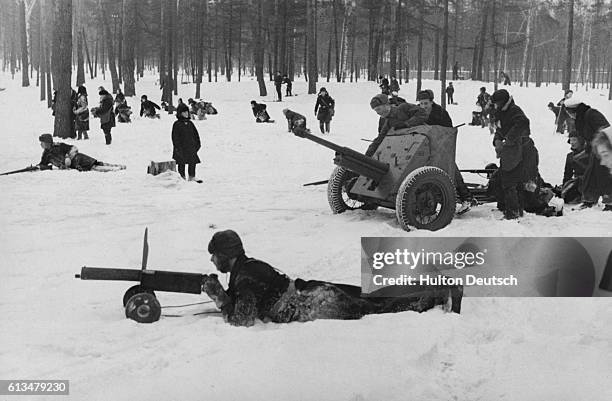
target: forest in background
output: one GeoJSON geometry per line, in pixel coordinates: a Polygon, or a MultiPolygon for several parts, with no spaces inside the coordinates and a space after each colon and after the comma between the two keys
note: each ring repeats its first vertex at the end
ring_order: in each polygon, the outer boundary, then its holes
{"type": "MultiPolygon", "coordinates": [[[[22,86],[36,85],[40,87],[40,99],[51,105],[52,91],[57,90],[56,130],[65,127],[62,115],[68,111],[70,88],[100,76],[111,78],[113,94],[121,86],[126,96],[135,95],[135,83],[145,72],[158,74],[163,100],[171,105],[179,83],[196,83],[194,97],[200,97],[201,82],[239,81],[245,76],[257,78],[261,97],[267,95],[266,84],[278,70],[293,80],[308,80],[308,93],[316,93],[316,82],[355,82],[361,80],[375,81],[382,75],[397,77],[400,82],[416,79],[418,92],[422,79],[439,80],[443,92],[455,61],[459,64],[461,78],[497,83],[500,71],[507,73],[515,85],[536,87],[561,82],[564,87],[607,88],[612,101],[612,2],[608,0],[201,0],[0,0],[0,34],[2,71],[22,80],[22,86]]],[[[442,107],[446,97],[440,96],[442,107]]]]}

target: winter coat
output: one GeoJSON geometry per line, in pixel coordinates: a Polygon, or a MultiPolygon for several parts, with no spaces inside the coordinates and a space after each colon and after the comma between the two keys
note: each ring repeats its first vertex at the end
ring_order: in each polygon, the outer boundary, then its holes
{"type": "Polygon", "coordinates": [[[587,141],[587,146],[589,146],[595,134],[599,129],[608,127],[610,124],[603,114],[587,105],[583,103],[577,107],[576,112],[575,126],[577,133],[587,141]]]}
{"type": "Polygon", "coordinates": [[[567,154],[565,163],[563,179],[562,183],[565,184],[570,180],[576,178],[582,178],[588,166],[589,160],[589,156],[585,149],[577,152],[573,151],[567,154]]]}
{"type": "Polygon", "coordinates": [[[454,93],[454,87],[452,86],[448,86],[445,91],[448,95],[453,95],[454,93]]]}
{"type": "Polygon", "coordinates": [[[406,100],[403,98],[399,96],[391,96],[389,99],[389,104],[397,106],[403,103],[406,103],[406,100]]]}
{"type": "Polygon", "coordinates": [[[478,95],[476,104],[480,106],[483,110],[486,108],[488,101],[489,103],[490,95],[486,92],[482,93],[481,93],[478,95]]]}
{"type": "Polygon", "coordinates": [[[426,111],[417,105],[409,103],[403,103],[398,106],[392,106],[389,115],[383,119],[385,121],[379,121],[379,134],[372,142],[366,152],[366,156],[373,156],[379,146],[391,128],[397,129],[411,127],[421,125],[426,122],[428,117],[426,111]]]}
{"type": "Polygon", "coordinates": [[[159,110],[161,109],[160,106],[153,102],[149,100],[145,100],[144,102],[141,102],[141,107],[140,114],[141,118],[143,115],[147,117],[151,117],[155,116],[156,112],[156,109],[159,110]]]}
{"type": "Polygon", "coordinates": [[[255,103],[252,108],[252,110],[254,117],[258,117],[262,112],[266,111],[266,106],[265,104],[255,103]]]}
{"type": "Polygon", "coordinates": [[[288,131],[296,133],[296,130],[300,131],[306,129],[306,117],[300,114],[288,109],[285,115],[287,119],[288,123],[288,131]]]}
{"type": "Polygon", "coordinates": [[[314,111],[317,116],[317,119],[322,122],[330,122],[334,114],[335,100],[328,94],[323,95],[319,95],[316,102],[314,111]]]}
{"type": "Polygon", "coordinates": [[[201,163],[197,153],[201,146],[200,138],[197,130],[191,120],[180,117],[174,124],[172,131],[173,154],[172,158],[179,164],[194,164],[201,163]]]}
{"type": "Polygon", "coordinates": [[[453,127],[452,121],[447,111],[439,105],[435,103],[432,103],[432,108],[430,113],[426,122],[429,125],[436,125],[446,127],[453,127]]]}
{"type": "Polygon", "coordinates": [[[520,107],[515,104],[511,96],[507,103],[499,110],[495,114],[496,123],[497,129],[494,136],[493,146],[498,145],[501,168],[502,171],[510,171],[516,169],[519,165],[523,166],[523,173],[517,175],[516,180],[520,181],[529,179],[537,175],[537,152],[530,137],[530,121],[525,115],[520,107]]]}
{"type": "Polygon", "coordinates": [[[115,126],[115,116],[113,110],[113,99],[112,95],[105,90],[100,97],[100,104],[96,112],[97,116],[100,118],[101,128],[104,130],[115,126]]]}
{"type": "Polygon", "coordinates": [[[276,75],[274,78],[274,83],[276,87],[281,87],[282,83],[283,83],[283,79],[281,75],[276,75]]]}
{"type": "Polygon", "coordinates": [[[75,119],[76,129],[79,131],[85,131],[89,130],[89,114],[87,96],[85,95],[80,95],[77,100],[75,114],[75,119]]]}
{"type": "Polygon", "coordinates": [[[291,89],[292,87],[292,81],[287,77],[283,79],[282,83],[286,84],[288,89],[291,89]]]}
{"type": "Polygon", "coordinates": [[[65,168],[65,159],[71,150],[72,146],[62,142],[57,143],[53,143],[49,149],[45,149],[42,154],[41,159],[38,165],[41,166],[47,166],[50,164],[56,167],[61,168],[65,168]]]}
{"type": "Polygon", "coordinates": [[[390,83],[389,89],[393,92],[394,91],[399,91],[400,89],[399,83],[397,79],[393,78],[390,83]]]}
{"type": "Polygon", "coordinates": [[[459,312],[463,288],[456,286],[429,286],[427,290],[416,293],[413,289],[402,286],[392,286],[378,291],[375,297],[361,297],[361,287],[314,280],[307,281],[299,279],[293,281],[287,276],[279,272],[267,263],[241,255],[237,259],[232,269],[226,294],[228,299],[221,308],[223,315],[230,324],[241,326],[252,326],[255,319],[285,323],[297,321],[303,322],[318,319],[358,319],[367,314],[376,313],[390,313],[408,310],[423,311],[438,305],[444,305],[448,300],[449,292],[453,297],[453,311],[459,312]]]}
{"type": "Polygon", "coordinates": [[[250,258],[243,254],[238,257],[232,269],[228,286],[226,293],[229,297],[229,302],[222,306],[222,312],[230,324],[245,326],[251,325],[256,318],[265,319],[273,305],[277,302],[283,292],[287,290],[290,280],[287,276],[278,272],[271,266],[264,262],[250,258]]]}

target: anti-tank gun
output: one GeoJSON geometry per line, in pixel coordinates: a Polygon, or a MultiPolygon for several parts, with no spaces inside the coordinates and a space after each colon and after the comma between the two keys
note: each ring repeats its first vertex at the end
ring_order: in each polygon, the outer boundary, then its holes
{"type": "Polygon", "coordinates": [[[334,162],[337,166],[332,173],[328,183],[328,201],[334,214],[356,209],[373,209],[380,207],[394,209],[400,226],[407,231],[412,227],[434,231],[443,228],[451,222],[455,214],[456,198],[453,180],[455,169],[456,128],[424,125],[420,126],[389,131],[371,158],[350,148],[341,146],[309,133],[300,133],[296,136],[303,137],[335,151],[334,162]]]}

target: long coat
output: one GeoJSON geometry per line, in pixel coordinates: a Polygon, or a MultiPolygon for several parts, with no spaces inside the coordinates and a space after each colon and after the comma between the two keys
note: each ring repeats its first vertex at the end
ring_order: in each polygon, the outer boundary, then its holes
{"type": "Polygon", "coordinates": [[[112,95],[107,92],[101,95],[100,100],[100,105],[97,111],[97,115],[100,119],[101,124],[101,128],[104,130],[115,126],[115,116],[113,110],[113,105],[114,103],[112,95]]]}
{"type": "Polygon", "coordinates": [[[179,118],[174,124],[172,131],[173,153],[173,159],[179,164],[194,164],[201,163],[197,153],[201,146],[200,138],[197,130],[193,123],[188,119],[179,118]]]}
{"type": "Polygon", "coordinates": [[[493,142],[494,146],[498,143],[503,143],[499,152],[501,168],[502,171],[508,172],[522,165],[522,169],[517,169],[516,176],[512,179],[519,182],[531,179],[535,179],[538,173],[537,169],[538,159],[537,151],[530,137],[530,122],[520,107],[516,105],[511,97],[505,105],[499,110],[495,114],[497,129],[495,133],[493,142]]]}
{"type": "Polygon", "coordinates": [[[89,114],[87,96],[85,95],[80,95],[77,100],[76,104],[75,117],[76,129],[80,131],[85,131],[89,130],[89,114]]]}
{"type": "Polygon", "coordinates": [[[328,94],[324,95],[320,95],[317,97],[317,101],[315,105],[315,110],[314,110],[317,115],[317,119],[322,122],[327,122],[331,121],[333,114],[335,103],[334,99],[328,94]]]}

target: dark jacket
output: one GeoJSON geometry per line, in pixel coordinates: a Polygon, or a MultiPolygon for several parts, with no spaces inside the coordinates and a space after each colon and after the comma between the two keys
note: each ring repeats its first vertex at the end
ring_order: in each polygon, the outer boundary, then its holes
{"type": "Polygon", "coordinates": [[[400,89],[399,83],[397,79],[396,78],[392,78],[390,84],[389,89],[392,91],[399,91],[400,89]]]}
{"type": "Polygon", "coordinates": [[[141,102],[140,116],[142,117],[144,115],[148,117],[154,117],[156,113],[156,109],[160,111],[160,106],[153,102],[149,100],[145,100],[144,102],[141,102]]]}
{"type": "Polygon", "coordinates": [[[113,111],[113,99],[112,95],[105,90],[101,92],[100,99],[100,104],[96,113],[100,120],[102,130],[115,126],[115,117],[113,111]]]}
{"type": "MultiPolygon", "coordinates": [[[[501,166],[502,171],[508,171],[512,170],[520,164],[523,159],[523,145],[534,146],[530,138],[530,121],[525,115],[520,107],[516,105],[511,96],[507,103],[501,109],[496,111],[495,116],[497,129],[494,136],[493,146],[500,141],[504,142],[499,151],[501,166]]],[[[527,175],[529,177],[533,172],[531,168],[527,175]]],[[[534,162],[537,170],[537,161],[534,162]]]]}
{"type": "Polygon", "coordinates": [[[194,164],[201,163],[197,153],[201,146],[200,138],[197,130],[191,120],[180,117],[174,124],[172,129],[173,159],[179,164],[194,164]]]}
{"type": "Polygon", "coordinates": [[[397,106],[403,103],[406,103],[406,100],[403,98],[399,96],[391,96],[389,99],[389,104],[395,105],[397,106]]]}
{"type": "Polygon", "coordinates": [[[426,122],[429,125],[436,125],[446,127],[453,127],[452,121],[447,111],[439,105],[435,103],[432,103],[432,108],[428,118],[426,122]]]}
{"type": "Polygon", "coordinates": [[[230,279],[226,293],[231,300],[222,307],[222,311],[230,323],[237,325],[250,325],[255,318],[265,319],[273,305],[277,302],[289,286],[290,280],[286,275],[280,273],[267,263],[243,255],[238,257],[230,275],[230,279]]]}
{"type": "Polygon", "coordinates": [[[285,77],[282,81],[282,83],[287,85],[288,88],[291,88],[292,86],[292,81],[287,77],[285,77]]]}
{"type": "Polygon", "coordinates": [[[577,133],[587,141],[587,145],[589,147],[595,133],[601,128],[611,126],[603,114],[587,105],[583,103],[577,107],[576,112],[575,126],[577,133]]]}
{"type": "Polygon", "coordinates": [[[576,178],[581,178],[584,174],[586,170],[589,163],[589,156],[585,149],[578,152],[573,151],[567,154],[566,159],[564,170],[564,174],[562,183],[564,184],[570,180],[576,178]]]}
{"type": "Polygon", "coordinates": [[[490,99],[490,95],[485,91],[484,93],[481,93],[478,95],[476,104],[482,107],[483,108],[485,108],[490,99]]]}
{"type": "Polygon", "coordinates": [[[275,86],[280,87],[282,85],[283,81],[283,79],[281,75],[279,74],[274,77],[274,82],[275,86]]]}
{"type": "Polygon", "coordinates": [[[264,104],[256,103],[252,106],[252,111],[254,116],[257,117],[263,112],[266,111],[266,107],[268,107],[264,104]]]}
{"type": "Polygon", "coordinates": [[[446,93],[450,95],[454,94],[454,87],[452,86],[448,86],[445,90],[446,93]]]}
{"type": "Polygon", "coordinates": [[[93,166],[99,164],[97,160],[83,153],[79,153],[73,146],[60,142],[58,143],[53,143],[50,149],[44,149],[39,166],[44,169],[50,165],[63,169],[67,168],[65,162],[66,157],[72,152],[73,154],[69,168],[83,171],[87,171],[91,170],[93,166]]]}
{"type": "Polygon", "coordinates": [[[335,106],[335,102],[333,98],[327,94],[323,96],[321,95],[317,96],[317,101],[315,105],[314,111],[317,116],[317,119],[320,121],[328,122],[332,119],[334,106],[335,106]]]}
{"type": "Polygon", "coordinates": [[[72,146],[62,142],[57,143],[53,143],[49,149],[45,149],[42,154],[41,159],[38,165],[41,166],[47,166],[50,164],[56,167],[61,168],[65,168],[65,159],[68,154],[71,150],[72,146]]]}
{"type": "Polygon", "coordinates": [[[397,129],[411,127],[421,125],[426,122],[428,117],[426,111],[417,105],[409,103],[403,103],[397,106],[392,105],[389,115],[383,119],[379,120],[379,135],[372,141],[365,154],[368,156],[373,156],[379,146],[391,128],[397,129]]]}
{"type": "Polygon", "coordinates": [[[288,122],[288,128],[289,132],[294,132],[295,134],[295,129],[306,129],[306,118],[302,115],[291,110],[287,110],[285,116],[288,122]]]}

